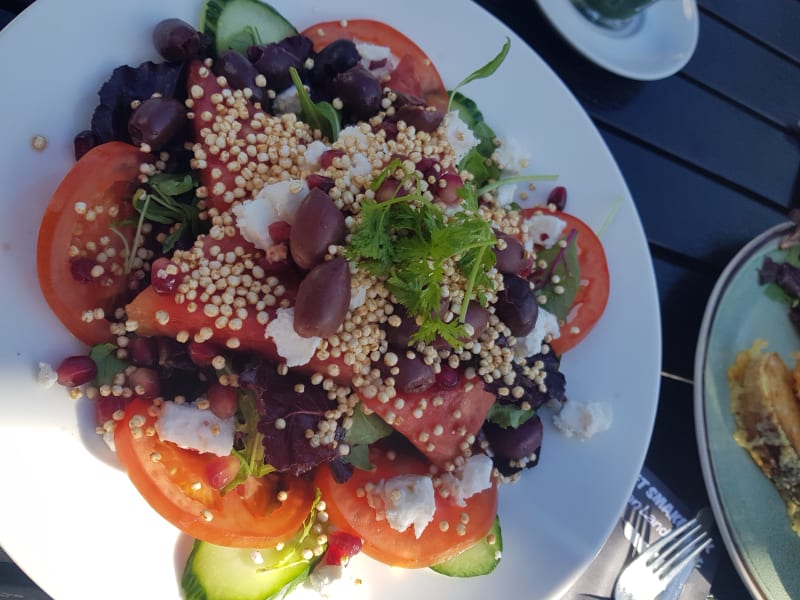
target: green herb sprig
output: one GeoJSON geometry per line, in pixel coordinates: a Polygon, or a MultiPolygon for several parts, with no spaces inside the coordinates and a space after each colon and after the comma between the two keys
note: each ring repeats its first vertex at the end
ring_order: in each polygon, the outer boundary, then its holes
{"type": "MultiPolygon", "coordinates": [[[[388,289],[413,317],[418,317],[420,325],[411,342],[431,343],[438,335],[455,348],[461,347],[467,337],[464,326],[467,307],[474,300],[485,306],[494,287],[488,273],[496,259],[491,249],[496,243],[496,237],[488,221],[479,214],[476,197],[462,203],[462,209],[448,220],[442,210],[423,195],[419,175],[402,174],[394,196],[383,202],[367,199],[362,202],[358,223],[351,237],[346,256],[377,276],[385,278],[388,289]],[[467,283],[458,319],[446,321],[440,316],[440,305],[443,297],[442,288],[448,263],[454,264],[467,283]]],[[[392,161],[372,184],[373,192],[377,190],[389,176],[396,175],[400,167],[399,161],[392,161]]]]}

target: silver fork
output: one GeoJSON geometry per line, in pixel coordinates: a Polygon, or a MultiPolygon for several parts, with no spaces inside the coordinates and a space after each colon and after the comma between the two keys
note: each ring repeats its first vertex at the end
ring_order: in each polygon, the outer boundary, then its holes
{"type": "Polygon", "coordinates": [[[622,571],[615,585],[614,596],[615,600],[653,600],[666,589],[670,582],[690,563],[696,560],[700,553],[712,543],[712,539],[697,518],[693,518],[675,529],[643,551],[635,560],[622,571]]]}

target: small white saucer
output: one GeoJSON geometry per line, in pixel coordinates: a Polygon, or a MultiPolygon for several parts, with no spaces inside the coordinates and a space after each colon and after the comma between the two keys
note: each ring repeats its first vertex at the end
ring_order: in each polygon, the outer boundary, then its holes
{"type": "Polygon", "coordinates": [[[636,80],[655,80],[665,78],[679,71],[690,59],[696,47],[699,33],[699,21],[696,0],[660,0],[645,10],[640,25],[626,35],[613,32],[591,23],[579,13],[569,0],[536,0],[539,7],[551,23],[571,45],[588,59],[614,73],[636,80]]]}

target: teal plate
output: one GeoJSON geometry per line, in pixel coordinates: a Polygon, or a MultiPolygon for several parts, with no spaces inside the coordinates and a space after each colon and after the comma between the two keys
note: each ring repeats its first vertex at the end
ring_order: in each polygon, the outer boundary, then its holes
{"type": "Polygon", "coordinates": [[[792,531],[783,500],[746,451],[737,445],[732,436],[736,426],[730,410],[727,371],[740,351],[750,348],[757,338],[767,341],[769,350],[778,352],[789,364],[793,364],[792,353],[800,350],[800,338],[788,319],[787,306],[769,298],[758,282],[758,270],[765,256],[781,258],[778,242],[793,230],[793,223],[783,223],[761,234],[740,250],[720,276],[710,297],[701,327],[695,361],[695,395],[694,412],[699,453],[706,485],[721,536],[738,571],[754,598],[770,600],[800,598],[800,571],[797,560],[800,555],[800,537],[792,531]]]}

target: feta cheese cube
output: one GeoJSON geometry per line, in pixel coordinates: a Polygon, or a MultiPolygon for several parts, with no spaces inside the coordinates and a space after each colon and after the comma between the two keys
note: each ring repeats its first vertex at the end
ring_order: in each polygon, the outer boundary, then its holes
{"type": "Polygon", "coordinates": [[[496,161],[499,167],[508,174],[517,174],[529,166],[530,159],[530,155],[517,141],[512,138],[502,139],[499,147],[492,153],[492,159],[496,161]]]}
{"type": "Polygon", "coordinates": [[[610,428],[612,421],[612,407],[610,403],[602,401],[598,402],[584,403],[571,400],[564,403],[559,413],[553,416],[553,424],[567,436],[583,440],[587,439],[610,428]]]}
{"type": "Polygon", "coordinates": [[[56,372],[49,363],[39,362],[38,365],[37,381],[43,388],[52,388],[57,382],[58,376],[56,372]]]}
{"type": "Polygon", "coordinates": [[[233,448],[235,421],[234,417],[221,419],[209,410],[198,409],[194,404],[178,404],[174,402],[168,401],[162,404],[155,427],[160,439],[164,441],[170,441],[183,448],[192,449],[202,453],[210,453],[220,456],[228,456],[233,448]]]}
{"type": "Polygon", "coordinates": [[[268,323],[265,330],[265,336],[273,339],[276,345],[277,353],[286,360],[287,366],[292,367],[304,365],[308,363],[316,351],[321,341],[320,337],[314,336],[306,338],[299,335],[294,328],[294,308],[279,308],[275,318],[268,323]]]}
{"type": "Polygon", "coordinates": [[[524,221],[523,227],[527,234],[525,246],[528,251],[532,251],[534,244],[550,248],[554,245],[562,234],[566,226],[566,222],[553,215],[541,214],[537,214],[524,221]]]}
{"type": "Polygon", "coordinates": [[[356,48],[361,57],[361,64],[380,80],[390,75],[399,62],[398,58],[392,53],[390,48],[362,42],[356,42],[356,48]]]}
{"type": "Polygon", "coordinates": [[[372,170],[372,166],[367,156],[360,152],[356,152],[351,158],[351,162],[352,166],[350,167],[349,171],[352,176],[365,176],[370,174],[372,170]]]}
{"type": "Polygon", "coordinates": [[[491,487],[491,478],[493,467],[492,459],[483,454],[478,454],[470,457],[463,467],[452,473],[444,473],[441,477],[441,487],[449,491],[449,497],[459,506],[465,506],[467,499],[480,492],[491,487]]]}
{"type": "Polygon", "coordinates": [[[516,194],[517,188],[516,184],[511,183],[502,185],[497,189],[497,201],[500,206],[507,206],[513,202],[516,194]]]}
{"type": "Polygon", "coordinates": [[[341,143],[344,148],[352,148],[361,151],[367,151],[369,144],[367,137],[358,125],[350,125],[340,130],[337,142],[341,143]]]}
{"type": "Polygon", "coordinates": [[[541,352],[541,347],[546,335],[550,334],[553,339],[560,337],[560,329],[557,318],[551,313],[539,306],[537,318],[535,325],[531,332],[523,338],[517,338],[514,348],[515,353],[518,357],[525,358],[535,355],[541,352]]]}
{"type": "Polygon", "coordinates": [[[287,180],[264,186],[254,198],[243,202],[233,207],[232,211],[236,218],[237,226],[245,239],[260,249],[269,249],[275,243],[269,234],[269,225],[275,222],[283,221],[293,224],[298,206],[308,193],[309,189],[306,182],[301,180],[287,180]]]}
{"type": "Polygon", "coordinates": [[[314,140],[308,145],[304,154],[304,158],[306,165],[310,170],[317,170],[321,165],[320,163],[322,154],[329,149],[327,145],[319,140],[314,140]]]}
{"type": "Polygon", "coordinates": [[[445,116],[443,121],[445,137],[454,151],[457,162],[461,160],[471,149],[479,144],[479,141],[469,127],[459,116],[457,111],[450,111],[445,116]]]}
{"type": "Polygon", "coordinates": [[[368,504],[377,511],[379,520],[384,517],[391,528],[399,532],[403,532],[413,525],[415,537],[419,538],[427,526],[432,521],[436,509],[433,483],[430,476],[414,475],[400,475],[388,480],[381,480],[367,495],[368,504]]]}
{"type": "Polygon", "coordinates": [[[363,286],[357,286],[355,289],[351,288],[351,297],[349,307],[351,311],[355,310],[366,302],[367,294],[367,289],[363,286]]]}

